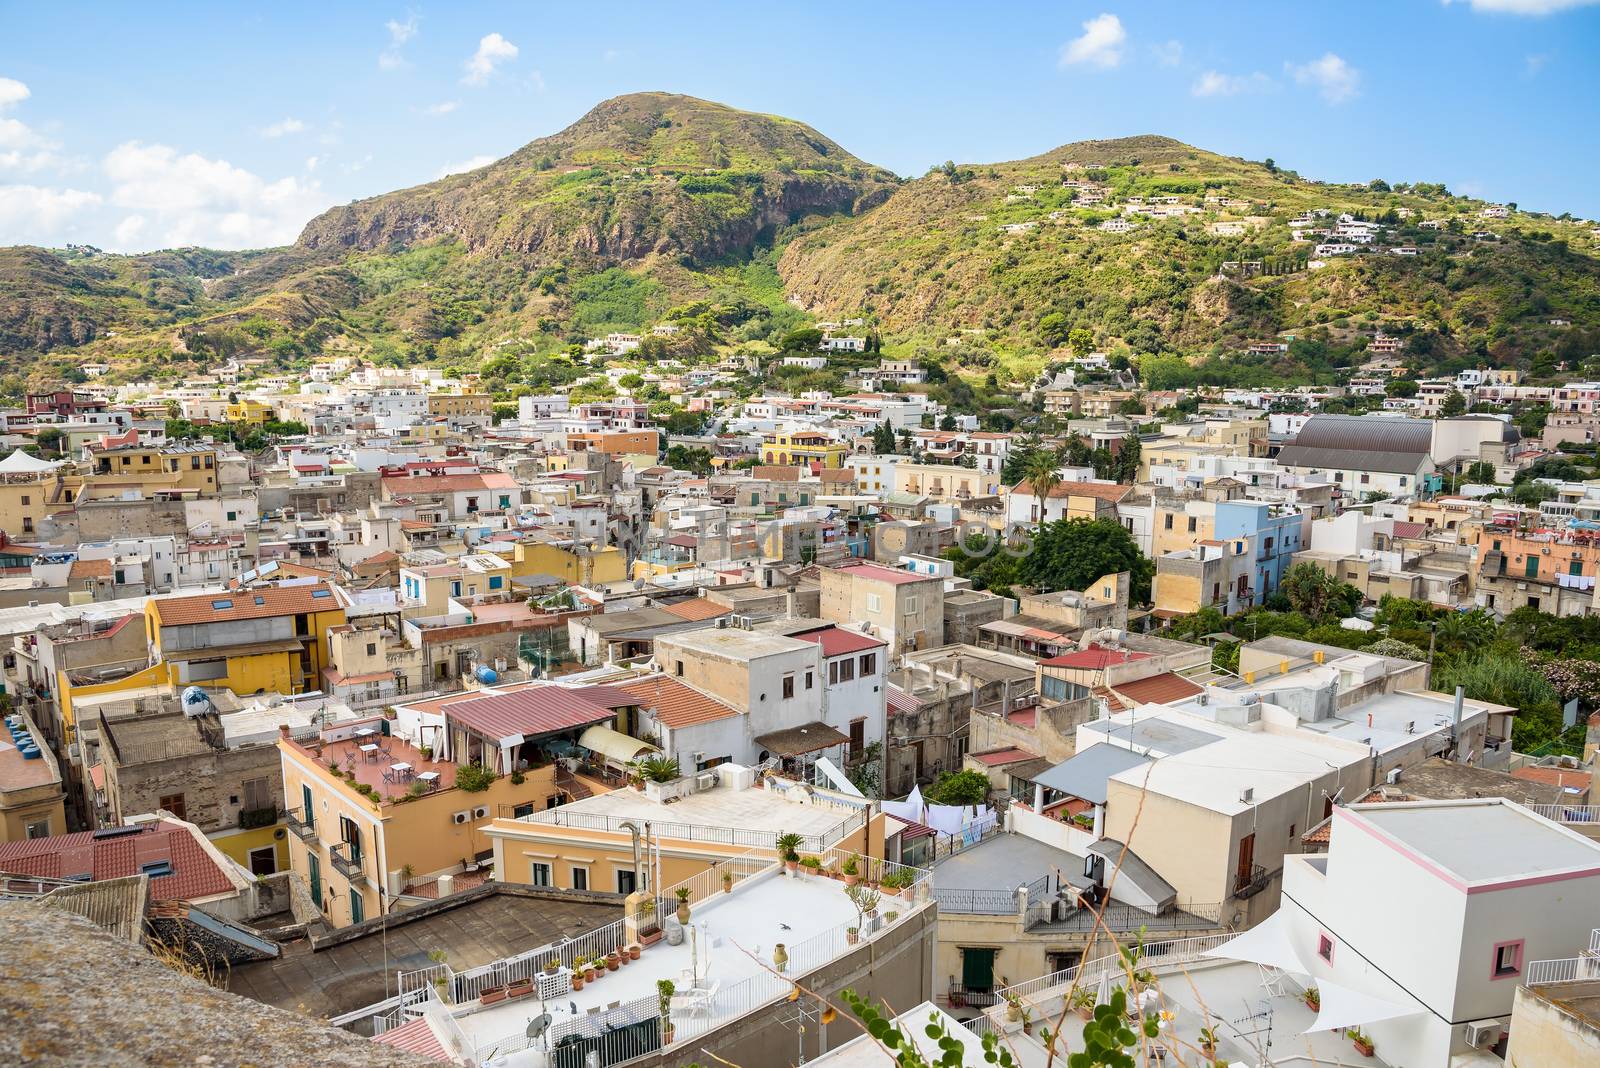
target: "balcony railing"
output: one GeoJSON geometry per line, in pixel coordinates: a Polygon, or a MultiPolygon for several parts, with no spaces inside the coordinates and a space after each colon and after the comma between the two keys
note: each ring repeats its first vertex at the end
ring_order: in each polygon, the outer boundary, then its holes
{"type": "Polygon", "coordinates": [[[303,819],[293,811],[289,811],[284,815],[284,820],[291,832],[304,840],[314,839],[316,834],[314,822],[303,819]]]}
{"type": "Polygon", "coordinates": [[[1248,872],[1242,871],[1237,874],[1232,895],[1237,898],[1249,898],[1260,892],[1269,885],[1276,873],[1260,865],[1252,865],[1248,872]]]}
{"type": "Polygon", "coordinates": [[[355,883],[365,881],[365,875],[361,855],[349,856],[350,843],[341,843],[330,848],[330,857],[333,867],[350,882],[355,883]]]}

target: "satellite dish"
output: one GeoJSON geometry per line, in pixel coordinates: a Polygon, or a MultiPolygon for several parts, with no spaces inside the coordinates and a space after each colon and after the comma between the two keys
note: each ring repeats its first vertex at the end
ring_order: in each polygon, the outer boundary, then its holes
{"type": "Polygon", "coordinates": [[[537,1039],[543,1035],[553,1021],[550,1013],[543,1013],[528,1022],[526,1029],[526,1037],[531,1040],[537,1039]]]}

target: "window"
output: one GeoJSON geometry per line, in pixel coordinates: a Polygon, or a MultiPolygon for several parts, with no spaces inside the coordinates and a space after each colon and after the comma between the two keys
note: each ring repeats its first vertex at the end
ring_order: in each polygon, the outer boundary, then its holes
{"type": "Polygon", "coordinates": [[[632,869],[618,870],[616,873],[617,893],[626,895],[635,892],[637,885],[636,874],[632,869]]]}
{"type": "Polygon", "coordinates": [[[881,611],[881,599],[879,595],[875,594],[868,594],[866,598],[867,611],[874,613],[881,611]]]}
{"type": "Polygon", "coordinates": [[[1174,521],[1174,517],[1171,513],[1167,513],[1164,517],[1164,529],[1169,530],[1173,529],[1174,521]]]}
{"type": "Polygon", "coordinates": [[[1523,939],[1495,944],[1493,954],[1493,967],[1491,979],[1499,979],[1521,975],[1522,956],[1524,944],[1523,939]]]}
{"type": "Polygon", "coordinates": [[[1188,532],[1193,533],[1197,531],[1197,518],[1190,516],[1187,521],[1187,528],[1188,532]]]}
{"type": "Polygon", "coordinates": [[[181,793],[174,795],[167,795],[160,797],[158,807],[169,812],[179,820],[186,820],[185,795],[181,793]]]}
{"type": "Polygon", "coordinates": [[[1327,934],[1319,934],[1317,953],[1318,957],[1326,962],[1331,963],[1333,959],[1334,947],[1333,941],[1327,934]]]}
{"type": "Polygon", "coordinates": [[[917,612],[919,607],[919,601],[917,597],[913,596],[907,596],[905,603],[905,609],[908,614],[917,612]]]}
{"type": "Polygon", "coordinates": [[[462,591],[461,581],[451,581],[451,596],[460,596],[462,591]]]}
{"type": "Polygon", "coordinates": [[[795,676],[791,673],[784,676],[782,680],[782,699],[792,699],[795,694],[795,676]]]}
{"type": "Polygon", "coordinates": [[[530,865],[530,884],[539,887],[550,887],[552,883],[552,872],[550,863],[534,861],[530,865]]]}
{"type": "Polygon", "coordinates": [[[27,824],[25,829],[27,838],[31,839],[50,837],[50,827],[48,819],[38,821],[27,824]]]}
{"type": "Polygon", "coordinates": [[[807,670],[805,674],[805,687],[808,691],[814,688],[814,670],[807,670]]]}
{"type": "Polygon", "coordinates": [[[869,676],[875,673],[876,669],[876,653],[868,653],[862,655],[859,660],[859,674],[863,677],[869,676]]]}
{"type": "Polygon", "coordinates": [[[571,869],[571,888],[574,890],[586,890],[589,888],[588,877],[588,869],[583,867],[573,866],[571,869]]]}
{"type": "Polygon", "coordinates": [[[233,511],[226,512],[226,519],[231,522],[237,520],[237,512],[233,511]]]}
{"type": "Polygon", "coordinates": [[[377,648],[375,643],[368,642],[366,646],[366,655],[370,657],[376,655],[377,648]]]}
{"type": "Polygon", "coordinates": [[[678,659],[675,663],[675,675],[681,678],[684,674],[684,662],[678,659]]]}
{"type": "Polygon", "coordinates": [[[503,588],[503,578],[500,576],[490,576],[488,582],[488,588],[492,590],[497,590],[503,588]]]}
{"type": "Polygon", "coordinates": [[[29,506],[31,503],[31,497],[28,495],[22,495],[21,500],[21,504],[24,506],[29,506]]]}

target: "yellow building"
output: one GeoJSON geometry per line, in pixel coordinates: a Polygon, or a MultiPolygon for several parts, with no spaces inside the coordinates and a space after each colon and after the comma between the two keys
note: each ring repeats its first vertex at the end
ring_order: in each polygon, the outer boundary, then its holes
{"type": "Polygon", "coordinates": [[[304,585],[265,587],[214,594],[151,599],[146,606],[147,636],[171,685],[201,684],[226,688],[242,696],[260,693],[301,693],[320,688],[322,671],[330,665],[327,630],[346,621],[344,600],[336,587],[321,582],[304,585]]]}
{"type": "Polygon", "coordinates": [[[209,444],[170,443],[162,445],[134,444],[89,445],[91,462],[85,485],[80,495],[83,499],[120,498],[133,491],[145,498],[165,497],[170,498],[213,496],[218,492],[218,469],[216,449],[209,444]]]}
{"type": "Polygon", "coordinates": [[[63,484],[60,475],[63,464],[39,459],[18,449],[0,462],[0,531],[14,538],[25,538],[36,533],[44,517],[55,511],[71,507],[75,493],[71,487],[63,484]]]}
{"type": "Polygon", "coordinates": [[[510,544],[500,543],[484,547],[484,551],[498,554],[509,560],[513,578],[524,578],[539,575],[550,575],[571,584],[588,585],[622,581],[627,578],[625,554],[616,546],[586,545],[571,539],[540,540],[531,539],[510,544]]]}
{"type": "Polygon", "coordinates": [[[428,412],[432,418],[463,419],[481,419],[486,421],[491,418],[493,408],[491,395],[478,393],[436,393],[428,395],[428,412]]]}
{"type": "Polygon", "coordinates": [[[14,713],[6,717],[6,727],[0,752],[0,843],[65,834],[67,830],[61,774],[55,757],[41,733],[27,715],[14,713]]]}
{"type": "Polygon", "coordinates": [[[263,424],[273,419],[274,413],[272,406],[255,399],[243,398],[238,400],[228,402],[224,409],[224,415],[227,422],[257,425],[263,424]]]}
{"type": "Polygon", "coordinates": [[[953,465],[902,463],[895,465],[894,478],[894,492],[929,497],[941,502],[953,502],[998,495],[1002,485],[999,472],[985,472],[953,465]]]}
{"type": "Polygon", "coordinates": [[[851,450],[848,445],[817,431],[798,431],[767,434],[762,446],[762,459],[764,464],[782,466],[818,463],[824,468],[841,469],[851,450]]]}

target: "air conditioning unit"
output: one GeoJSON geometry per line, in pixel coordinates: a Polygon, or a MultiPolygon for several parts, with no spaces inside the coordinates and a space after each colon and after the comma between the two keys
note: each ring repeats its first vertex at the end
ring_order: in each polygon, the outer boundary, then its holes
{"type": "Polygon", "coordinates": [[[692,762],[697,767],[705,761],[705,753],[702,751],[697,751],[693,753],[692,762]]]}
{"type": "Polygon", "coordinates": [[[1487,1049],[1497,1044],[1504,1033],[1504,1022],[1498,1018],[1467,1022],[1465,1033],[1467,1044],[1474,1048],[1487,1049]]]}
{"type": "Polygon", "coordinates": [[[464,810],[452,813],[452,819],[453,823],[459,825],[467,823],[471,817],[469,812],[464,810]]]}
{"type": "Polygon", "coordinates": [[[472,819],[483,819],[489,817],[489,810],[487,806],[475,806],[472,811],[472,819]]]}
{"type": "Polygon", "coordinates": [[[1247,787],[1240,792],[1239,799],[1239,804],[1253,804],[1254,798],[1254,791],[1253,787],[1247,787]]]}
{"type": "Polygon", "coordinates": [[[715,771],[707,771],[696,774],[695,783],[695,789],[698,791],[710,790],[716,786],[718,781],[715,771]]]}

